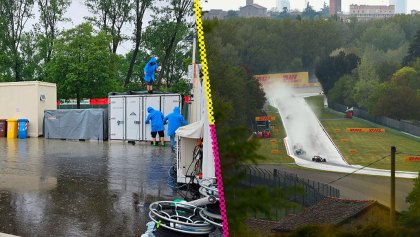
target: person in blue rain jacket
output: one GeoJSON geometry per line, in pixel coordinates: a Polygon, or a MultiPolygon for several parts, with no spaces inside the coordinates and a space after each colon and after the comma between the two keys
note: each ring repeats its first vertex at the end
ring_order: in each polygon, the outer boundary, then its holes
{"type": "Polygon", "coordinates": [[[187,125],[187,123],[183,116],[182,116],[180,112],[180,108],[177,106],[176,106],[173,111],[173,112],[167,115],[164,119],[164,123],[165,125],[168,121],[168,134],[170,137],[170,142],[172,151],[174,151],[175,139],[175,132],[178,128],[182,126],[187,125]]]}
{"type": "Polygon", "coordinates": [[[158,67],[157,59],[154,57],[152,57],[149,61],[144,68],[144,81],[145,79],[147,86],[147,90],[149,94],[153,93],[153,83],[155,79],[155,75],[154,74],[158,67]]]}
{"type": "Polygon", "coordinates": [[[156,140],[156,135],[159,134],[160,141],[162,146],[165,146],[164,139],[164,130],[165,130],[163,121],[164,117],[162,113],[162,112],[159,111],[152,108],[153,107],[148,107],[147,110],[149,114],[146,119],[145,123],[148,124],[151,120],[151,131],[152,141],[152,145],[155,146],[157,145],[156,140]]]}

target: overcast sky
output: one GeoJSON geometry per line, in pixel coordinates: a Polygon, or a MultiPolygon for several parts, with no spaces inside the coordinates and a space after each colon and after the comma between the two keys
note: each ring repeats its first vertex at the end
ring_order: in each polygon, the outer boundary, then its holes
{"type": "MultiPolygon", "coordinates": [[[[91,16],[88,10],[84,4],[84,0],[73,0],[70,6],[65,14],[65,17],[71,19],[71,22],[60,23],[58,28],[65,29],[69,29],[74,27],[84,22],[84,17],[91,16]]],[[[133,47],[134,43],[130,41],[124,41],[118,48],[117,53],[121,54],[125,54],[130,51],[133,47]]],[[[145,16],[143,20],[143,30],[147,26],[149,21],[152,20],[151,13],[150,11],[146,11],[145,16]]],[[[134,27],[131,25],[124,25],[123,32],[128,35],[132,34],[134,27]]]]}
{"type": "MultiPolygon", "coordinates": [[[[206,10],[213,9],[234,10],[238,10],[242,6],[246,5],[246,0],[201,0],[203,9],[206,10]]],[[[342,0],[342,10],[345,12],[349,12],[349,4],[380,5],[388,5],[390,0],[342,0]]],[[[265,7],[269,9],[276,7],[276,0],[254,0],[254,3],[258,4],[265,7]]],[[[420,10],[420,0],[407,0],[407,9],[409,13],[411,9],[412,10],[420,10]]],[[[305,0],[289,0],[292,9],[296,9],[300,10],[304,9],[305,5],[305,0]]],[[[323,5],[325,1],[329,6],[329,0],[308,0],[311,6],[313,6],[315,10],[319,10],[323,5]]]]}
{"type": "MultiPolygon", "coordinates": [[[[64,17],[70,18],[72,22],[62,23],[58,27],[69,29],[83,22],[85,17],[91,15],[81,0],[73,0],[64,17]]],[[[214,9],[233,10],[237,10],[246,3],[246,0],[201,0],[201,3],[204,10],[214,9]]],[[[344,12],[349,12],[349,4],[366,4],[373,5],[378,4],[387,5],[390,0],[342,0],[342,8],[344,12]]],[[[270,9],[275,7],[276,0],[254,0],[254,3],[261,5],[270,9]]],[[[296,9],[301,10],[304,8],[306,0],[289,0],[291,5],[291,9],[296,9]]],[[[420,11],[420,0],[407,0],[407,10],[409,11],[415,9],[420,11]]],[[[120,47],[118,51],[120,54],[124,54],[132,48],[132,42],[125,41],[120,47]]],[[[329,0],[308,0],[310,4],[318,11],[323,5],[323,1],[329,3],[329,0]]],[[[152,19],[150,15],[150,11],[147,11],[145,17],[143,27],[146,27],[148,22],[152,19]]],[[[133,26],[127,26],[123,31],[127,34],[131,34],[133,30],[133,26]]],[[[26,27],[30,29],[31,23],[29,22],[26,27]]],[[[35,13],[37,11],[35,6],[34,11],[35,13]]],[[[31,21],[35,23],[35,20],[31,21]]]]}

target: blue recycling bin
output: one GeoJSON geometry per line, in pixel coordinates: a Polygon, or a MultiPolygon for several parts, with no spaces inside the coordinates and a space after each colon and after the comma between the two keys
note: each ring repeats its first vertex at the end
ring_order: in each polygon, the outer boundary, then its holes
{"type": "Polygon", "coordinates": [[[29,120],[27,119],[18,119],[18,138],[21,139],[26,139],[27,137],[28,130],[28,126],[29,120]]]}

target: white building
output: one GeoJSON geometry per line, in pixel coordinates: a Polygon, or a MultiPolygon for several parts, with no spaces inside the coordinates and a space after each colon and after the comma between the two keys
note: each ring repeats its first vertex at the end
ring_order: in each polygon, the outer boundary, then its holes
{"type": "Polygon", "coordinates": [[[291,8],[290,10],[290,4],[289,0],[277,0],[276,3],[276,7],[279,12],[283,12],[283,9],[286,8],[288,9],[286,10],[290,12],[291,8]]]}
{"type": "Polygon", "coordinates": [[[257,4],[254,4],[253,0],[247,0],[246,2],[246,6],[242,7],[240,7],[239,14],[240,17],[244,17],[248,18],[253,17],[268,17],[267,8],[264,7],[257,4]]]}
{"type": "Polygon", "coordinates": [[[350,7],[350,17],[355,17],[359,20],[362,21],[366,21],[376,19],[381,19],[391,17],[395,15],[395,6],[393,5],[388,6],[382,5],[359,5],[351,4],[350,7]]]}
{"type": "Polygon", "coordinates": [[[407,12],[407,0],[389,0],[389,5],[394,5],[395,7],[395,14],[406,14],[407,12]]]}
{"type": "Polygon", "coordinates": [[[225,11],[218,9],[212,9],[209,11],[204,13],[203,18],[203,19],[210,20],[217,19],[222,20],[226,18],[228,13],[225,11]]]}
{"type": "Polygon", "coordinates": [[[411,15],[420,15],[420,11],[415,10],[411,10],[411,15]]]}

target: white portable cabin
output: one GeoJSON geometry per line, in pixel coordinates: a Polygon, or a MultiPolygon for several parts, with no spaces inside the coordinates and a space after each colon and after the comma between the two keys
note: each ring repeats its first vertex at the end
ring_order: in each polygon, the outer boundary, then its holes
{"type": "Polygon", "coordinates": [[[1,106],[0,111],[0,119],[14,119],[25,118],[29,120],[28,133],[28,137],[38,137],[43,135],[43,126],[44,110],[57,110],[57,90],[56,85],[57,84],[37,81],[25,81],[23,82],[8,82],[0,83],[0,102],[1,106]]]}
{"type": "MultiPolygon", "coordinates": [[[[112,140],[135,141],[151,141],[151,124],[144,124],[148,115],[147,108],[151,107],[162,112],[165,116],[173,112],[174,107],[179,106],[181,109],[182,99],[180,94],[172,93],[150,94],[141,93],[137,94],[115,93],[110,93],[109,98],[109,139],[112,140]]],[[[167,134],[167,126],[165,126],[165,141],[171,140],[167,134]]]]}

